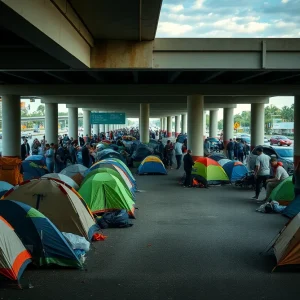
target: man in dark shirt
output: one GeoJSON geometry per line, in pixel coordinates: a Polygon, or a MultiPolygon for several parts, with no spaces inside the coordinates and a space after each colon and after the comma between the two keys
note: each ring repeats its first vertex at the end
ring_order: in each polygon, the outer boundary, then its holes
{"type": "Polygon", "coordinates": [[[84,166],[88,168],[90,167],[90,163],[91,159],[90,158],[90,153],[89,148],[90,150],[90,145],[91,144],[87,143],[86,144],[82,149],[82,162],[84,166]]]}
{"type": "Polygon", "coordinates": [[[231,160],[234,159],[234,143],[231,138],[229,142],[227,145],[228,160],[229,159],[231,160]]]}
{"type": "Polygon", "coordinates": [[[186,175],[185,181],[184,183],[184,187],[191,187],[191,174],[194,163],[194,162],[191,155],[192,153],[192,151],[190,150],[188,150],[186,155],[184,156],[183,160],[184,164],[184,168],[186,175]]]}
{"type": "Polygon", "coordinates": [[[21,157],[22,161],[26,159],[26,156],[27,158],[30,154],[30,147],[27,141],[27,139],[24,139],[24,143],[21,146],[21,157]]]}

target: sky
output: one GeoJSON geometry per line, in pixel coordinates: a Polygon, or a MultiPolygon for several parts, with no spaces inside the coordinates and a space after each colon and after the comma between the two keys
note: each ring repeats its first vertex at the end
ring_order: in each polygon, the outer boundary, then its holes
{"type": "Polygon", "coordinates": [[[203,37],[241,37],[245,38],[258,37],[273,37],[300,38],[300,0],[200,0],[164,0],[162,8],[156,37],[190,37],[194,38],[203,37]]]}

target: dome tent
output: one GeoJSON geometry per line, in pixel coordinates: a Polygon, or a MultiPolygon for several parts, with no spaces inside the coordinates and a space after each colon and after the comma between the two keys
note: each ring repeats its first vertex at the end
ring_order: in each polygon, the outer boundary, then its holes
{"type": "MultiPolygon", "coordinates": [[[[241,179],[242,178],[248,173],[248,170],[246,166],[239,161],[229,161],[223,165],[223,168],[229,178],[231,182],[234,182],[241,179]]],[[[219,162],[220,164],[220,161],[219,162]]]]}
{"type": "Polygon", "coordinates": [[[161,174],[166,175],[167,173],[167,172],[164,165],[158,156],[149,156],[145,158],[140,165],[137,172],[139,175],[146,174],[161,174]]]}

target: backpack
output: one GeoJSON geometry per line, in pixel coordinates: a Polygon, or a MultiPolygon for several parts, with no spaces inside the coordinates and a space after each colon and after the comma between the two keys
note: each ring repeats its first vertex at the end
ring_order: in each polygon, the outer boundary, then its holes
{"type": "Polygon", "coordinates": [[[17,185],[23,182],[23,177],[20,171],[22,162],[21,159],[12,157],[1,157],[0,160],[0,181],[5,181],[13,185],[17,185]]]}

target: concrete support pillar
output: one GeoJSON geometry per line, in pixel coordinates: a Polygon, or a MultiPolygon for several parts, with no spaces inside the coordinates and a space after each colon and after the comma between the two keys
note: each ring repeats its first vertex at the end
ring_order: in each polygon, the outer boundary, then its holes
{"type": "Polygon", "coordinates": [[[203,111],[203,136],[207,137],[206,130],[206,111],[203,111]]]}
{"type": "Polygon", "coordinates": [[[98,137],[99,131],[99,125],[97,124],[93,124],[93,135],[97,135],[98,137]]]}
{"type": "Polygon", "coordinates": [[[164,129],[162,130],[167,131],[167,117],[164,117],[164,129]]]}
{"type": "Polygon", "coordinates": [[[141,103],[140,106],[140,116],[139,123],[140,135],[140,139],[141,143],[149,143],[149,125],[150,109],[150,105],[147,103],[141,103]]]}
{"type": "Polygon", "coordinates": [[[167,137],[172,137],[172,118],[173,117],[169,116],[167,118],[167,137]]]}
{"type": "Polygon", "coordinates": [[[233,137],[234,117],[233,110],[235,109],[231,108],[224,108],[223,111],[223,137],[224,147],[226,147],[231,137],[232,139],[233,137]]]}
{"type": "Polygon", "coordinates": [[[99,127],[99,129],[100,133],[106,132],[105,131],[105,125],[104,124],[100,124],[99,127]]]}
{"type": "Polygon", "coordinates": [[[294,99],[294,141],[294,162],[295,168],[300,160],[300,139],[298,138],[296,138],[300,136],[300,120],[299,116],[300,110],[300,96],[295,96],[294,99]]]}
{"type": "Polygon", "coordinates": [[[181,115],[177,115],[176,117],[175,115],[175,137],[177,137],[181,132],[181,115]]]}
{"type": "Polygon", "coordinates": [[[20,157],[20,151],[21,123],[20,100],[20,95],[2,95],[2,156],[15,156],[20,157]]]}
{"type": "Polygon", "coordinates": [[[215,137],[217,136],[218,122],[218,110],[210,110],[209,125],[209,136],[211,137],[215,137]]]}
{"type": "Polygon", "coordinates": [[[49,144],[52,143],[57,144],[58,142],[58,104],[56,103],[46,103],[45,106],[45,138],[49,144]]]}
{"type": "Polygon", "coordinates": [[[191,95],[193,96],[188,96],[187,101],[188,120],[187,125],[187,131],[188,139],[187,137],[188,145],[188,149],[192,150],[192,155],[194,160],[204,155],[203,126],[203,121],[204,101],[204,97],[200,95],[191,95]]]}
{"type": "Polygon", "coordinates": [[[163,118],[160,118],[160,128],[162,131],[163,125],[163,118]]]}
{"type": "Polygon", "coordinates": [[[84,138],[86,135],[91,136],[91,130],[90,115],[91,111],[87,110],[83,110],[83,122],[84,134],[84,138]]]}
{"type": "Polygon", "coordinates": [[[78,108],[74,108],[76,107],[72,108],[68,108],[68,124],[69,132],[68,132],[70,139],[71,137],[75,140],[79,139],[78,138],[78,108]]]}
{"type": "Polygon", "coordinates": [[[185,134],[187,133],[187,114],[182,114],[181,119],[181,123],[182,123],[181,127],[182,129],[182,133],[185,134]]]}
{"type": "Polygon", "coordinates": [[[251,106],[251,149],[258,145],[263,145],[264,143],[264,133],[265,129],[264,118],[264,111],[265,113],[264,107],[264,103],[252,103],[251,106]]]}

